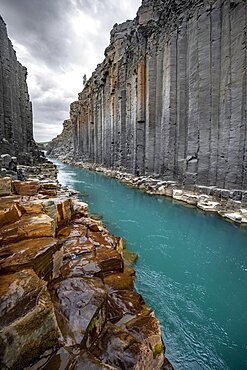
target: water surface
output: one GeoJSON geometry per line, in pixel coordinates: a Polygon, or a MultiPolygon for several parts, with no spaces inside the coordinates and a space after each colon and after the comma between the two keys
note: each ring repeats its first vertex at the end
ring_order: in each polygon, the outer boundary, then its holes
{"type": "Polygon", "coordinates": [[[136,288],[143,296],[146,302],[155,312],[160,321],[163,335],[167,349],[166,353],[176,370],[193,369],[225,369],[247,370],[247,228],[232,225],[215,215],[206,214],[194,208],[189,208],[159,196],[151,196],[129,188],[115,180],[96,173],[55,162],[59,169],[59,181],[81,192],[80,198],[89,203],[91,212],[103,214],[104,223],[111,232],[123,237],[127,240],[127,248],[139,254],[139,258],[136,267],[136,288]]]}

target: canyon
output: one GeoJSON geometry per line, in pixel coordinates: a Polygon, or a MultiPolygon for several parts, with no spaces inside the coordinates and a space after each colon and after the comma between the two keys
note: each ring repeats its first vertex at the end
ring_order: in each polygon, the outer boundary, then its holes
{"type": "Polygon", "coordinates": [[[78,97],[78,101],[71,104],[70,120],[59,140],[51,142],[49,152],[51,156],[65,158],[97,164],[107,168],[139,175],[152,175],[168,181],[176,181],[179,185],[191,190],[196,186],[214,187],[218,189],[237,190],[246,198],[247,182],[246,90],[246,23],[247,5],[245,0],[223,0],[209,1],[195,0],[179,1],[143,0],[135,19],[113,27],[110,44],[105,51],[105,59],[97,68],[78,97]],[[68,154],[58,154],[65,142],[64,136],[72,138],[68,154]]]}

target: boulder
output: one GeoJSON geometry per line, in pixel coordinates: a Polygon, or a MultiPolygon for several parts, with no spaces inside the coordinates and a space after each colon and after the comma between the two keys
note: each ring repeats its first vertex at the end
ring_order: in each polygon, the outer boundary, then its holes
{"type": "Polygon", "coordinates": [[[8,208],[3,209],[1,210],[0,208],[0,228],[1,228],[5,225],[11,224],[14,223],[20,219],[22,214],[18,205],[14,204],[8,208]]]}
{"type": "Polygon", "coordinates": [[[11,177],[0,177],[0,196],[10,195],[12,191],[12,181],[11,177]]]}
{"type": "Polygon", "coordinates": [[[154,369],[161,369],[164,361],[164,347],[161,336],[160,325],[158,319],[149,315],[144,316],[140,316],[131,320],[124,325],[123,324],[123,329],[129,333],[132,336],[140,343],[145,343],[151,348],[153,353],[153,357],[154,369]]]}
{"type": "Polygon", "coordinates": [[[112,273],[106,276],[103,280],[105,285],[107,289],[112,290],[133,290],[134,288],[134,282],[133,273],[131,269],[127,268],[121,273],[112,273]]]}
{"type": "Polygon", "coordinates": [[[37,194],[40,188],[40,185],[38,181],[22,181],[16,180],[14,181],[13,182],[13,189],[15,193],[24,196],[32,196],[37,194]]]}
{"type": "Polygon", "coordinates": [[[100,278],[88,278],[74,277],[55,281],[51,284],[50,289],[53,302],[58,323],[66,346],[79,345],[89,349],[92,344],[99,335],[106,322],[107,302],[107,294],[100,278]]]}
{"type": "Polygon", "coordinates": [[[122,329],[110,323],[108,323],[105,327],[99,339],[93,348],[92,353],[101,361],[117,369],[126,370],[132,369],[138,370],[140,369],[145,370],[149,370],[154,369],[153,364],[153,353],[150,347],[146,344],[138,342],[135,338],[122,329]]]}
{"type": "Polygon", "coordinates": [[[62,266],[63,258],[63,249],[57,240],[52,238],[36,238],[38,239],[25,240],[12,244],[0,249],[0,273],[7,272],[19,271],[26,268],[33,268],[39,277],[46,280],[49,280],[58,276],[60,267],[62,266]]]}
{"type": "MultiPolygon", "coordinates": [[[[144,300],[140,294],[134,291],[130,290],[119,290],[117,291],[113,291],[108,293],[108,319],[115,323],[120,321],[123,317],[130,319],[147,310],[147,306],[145,306],[144,300]]],[[[150,312],[150,310],[147,311],[150,312]]]]}
{"type": "Polygon", "coordinates": [[[82,255],[79,259],[68,261],[61,269],[61,273],[63,277],[100,277],[102,276],[102,272],[100,266],[97,261],[94,253],[87,253],[89,254],[82,255]]]}
{"type": "Polygon", "coordinates": [[[24,239],[34,238],[49,237],[55,237],[55,230],[54,221],[49,216],[44,214],[34,216],[30,215],[23,215],[20,220],[10,225],[5,226],[0,229],[0,245],[5,246],[8,244],[13,243],[20,241],[24,239]]]}
{"type": "Polygon", "coordinates": [[[100,266],[103,273],[106,273],[112,271],[118,271],[122,272],[123,270],[123,261],[121,256],[116,250],[107,248],[97,248],[96,251],[96,258],[100,266]]]}
{"type": "Polygon", "coordinates": [[[31,270],[23,270],[23,271],[1,276],[0,295],[0,340],[1,346],[0,369],[13,369],[17,370],[22,369],[27,366],[35,360],[45,351],[58,343],[59,330],[56,321],[51,300],[44,281],[38,278],[36,274],[31,270]]]}

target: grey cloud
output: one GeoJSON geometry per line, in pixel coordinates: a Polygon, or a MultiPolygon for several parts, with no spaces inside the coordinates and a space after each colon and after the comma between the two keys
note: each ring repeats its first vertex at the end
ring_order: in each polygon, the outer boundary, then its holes
{"type": "Polygon", "coordinates": [[[70,103],[77,99],[78,92],[82,89],[82,77],[85,72],[89,78],[98,63],[103,61],[105,48],[109,42],[111,29],[113,24],[122,22],[134,16],[142,0],[127,0],[120,2],[113,0],[0,0],[0,12],[7,24],[9,36],[15,44],[24,47],[26,54],[19,47],[17,55],[18,59],[28,68],[29,74],[28,79],[29,89],[33,102],[35,138],[50,139],[61,131],[63,120],[68,118],[70,103]],[[77,18],[82,14],[81,22],[77,18]]]}

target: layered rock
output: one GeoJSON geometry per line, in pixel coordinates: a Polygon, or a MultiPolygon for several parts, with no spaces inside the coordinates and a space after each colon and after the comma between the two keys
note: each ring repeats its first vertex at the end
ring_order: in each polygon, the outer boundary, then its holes
{"type": "Polygon", "coordinates": [[[182,185],[189,186],[193,185],[216,186],[221,188],[247,190],[247,176],[246,97],[246,0],[218,0],[214,1],[192,0],[144,0],[134,20],[113,27],[110,46],[106,49],[104,62],[99,65],[79,97],[77,116],[74,125],[74,158],[137,174],[158,174],[163,180],[176,180],[182,185]]]}
{"type": "MultiPolygon", "coordinates": [[[[0,341],[1,347],[0,368],[17,370],[32,366],[36,368],[60,368],[61,363],[68,369],[147,369],[173,369],[164,355],[164,347],[161,336],[159,323],[150,308],[146,306],[142,297],[134,289],[134,270],[124,264],[124,244],[123,240],[110,234],[104,227],[101,221],[89,217],[87,204],[81,202],[67,189],[63,189],[54,182],[40,181],[14,181],[10,178],[0,178],[0,240],[0,341]]],[[[135,258],[131,254],[129,261],[135,258]]]]}
{"type": "MultiPolygon", "coordinates": [[[[18,62],[16,55],[11,42],[8,37],[6,26],[0,15],[0,154],[7,154],[13,157],[17,157],[19,163],[26,164],[32,163],[40,159],[40,153],[38,150],[33,138],[33,128],[32,105],[29,98],[28,89],[26,81],[27,75],[27,69],[18,62]]],[[[3,167],[12,170],[4,164],[3,167]]],[[[1,168],[2,163],[0,163],[1,168]]]]}

